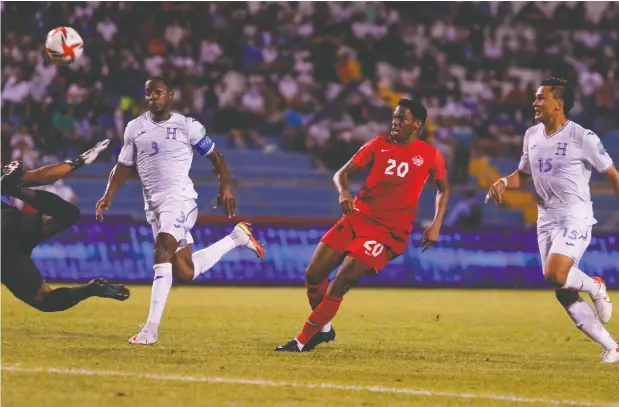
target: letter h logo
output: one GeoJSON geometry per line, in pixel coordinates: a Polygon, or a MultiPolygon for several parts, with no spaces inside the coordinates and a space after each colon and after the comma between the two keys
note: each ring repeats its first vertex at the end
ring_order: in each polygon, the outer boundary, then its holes
{"type": "Polygon", "coordinates": [[[167,133],[166,140],[172,139],[176,140],[177,134],[177,128],[165,128],[167,129],[167,133]]]}
{"type": "Polygon", "coordinates": [[[567,149],[568,143],[563,142],[559,142],[558,144],[557,142],[557,146],[555,154],[557,156],[566,156],[567,149]]]}

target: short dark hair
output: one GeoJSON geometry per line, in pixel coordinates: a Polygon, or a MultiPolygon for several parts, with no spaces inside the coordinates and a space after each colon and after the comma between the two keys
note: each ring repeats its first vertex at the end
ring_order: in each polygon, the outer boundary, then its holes
{"type": "Polygon", "coordinates": [[[574,92],[571,86],[567,80],[563,78],[559,77],[552,77],[546,79],[542,81],[541,86],[547,86],[551,87],[550,91],[553,93],[553,97],[563,100],[564,104],[563,111],[567,115],[573,106],[575,97],[574,92]]]}
{"type": "Polygon", "coordinates": [[[400,99],[397,106],[405,107],[409,109],[415,118],[425,124],[427,117],[427,111],[425,107],[420,103],[416,101],[409,99],[400,99]]]}
{"type": "Polygon", "coordinates": [[[148,81],[159,81],[163,83],[166,87],[168,89],[170,89],[170,87],[165,79],[166,78],[164,78],[160,76],[153,76],[148,79],[148,81]]]}

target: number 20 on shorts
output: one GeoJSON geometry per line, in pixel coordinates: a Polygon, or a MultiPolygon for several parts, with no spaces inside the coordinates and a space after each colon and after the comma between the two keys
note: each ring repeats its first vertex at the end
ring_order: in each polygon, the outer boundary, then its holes
{"type": "Polygon", "coordinates": [[[374,240],[369,240],[364,243],[364,247],[366,250],[366,254],[370,256],[375,257],[379,256],[384,250],[384,246],[376,241],[374,240]]]}

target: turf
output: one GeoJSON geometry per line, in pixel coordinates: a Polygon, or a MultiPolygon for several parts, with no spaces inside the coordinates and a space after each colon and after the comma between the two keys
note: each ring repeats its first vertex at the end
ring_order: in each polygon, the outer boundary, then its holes
{"type": "MultiPolygon", "coordinates": [[[[2,406],[8,406],[302,406],[478,406],[547,405],[541,401],[531,402],[368,391],[371,386],[417,390],[589,402],[593,405],[619,405],[619,365],[600,365],[600,348],[579,332],[549,291],[386,290],[362,289],[350,291],[334,322],[337,332],[337,342],[318,347],[313,353],[283,354],[272,352],[275,346],[285,343],[298,332],[309,313],[303,288],[233,288],[181,287],[172,289],[162,323],[159,343],[149,348],[127,345],[127,338],[137,332],[149,309],[150,287],[132,286],[132,297],[124,303],[100,299],[89,300],[66,312],[46,314],[34,310],[15,299],[4,287],[2,291],[2,406]],[[142,373],[200,378],[257,379],[277,382],[365,386],[361,390],[189,381],[134,377],[142,373]],[[110,376],[27,371],[33,368],[80,369],[117,372],[110,376]],[[15,366],[26,371],[5,370],[15,366]]],[[[615,317],[607,327],[619,335],[619,317],[615,317]]]]}

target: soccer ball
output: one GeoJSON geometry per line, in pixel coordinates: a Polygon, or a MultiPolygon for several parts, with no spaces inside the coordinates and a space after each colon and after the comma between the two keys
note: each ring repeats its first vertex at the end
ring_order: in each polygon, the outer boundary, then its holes
{"type": "Polygon", "coordinates": [[[70,64],[79,58],[83,52],[83,40],[76,30],[70,27],[59,27],[50,31],[47,36],[45,44],[45,51],[53,62],[66,65],[70,64]]]}

